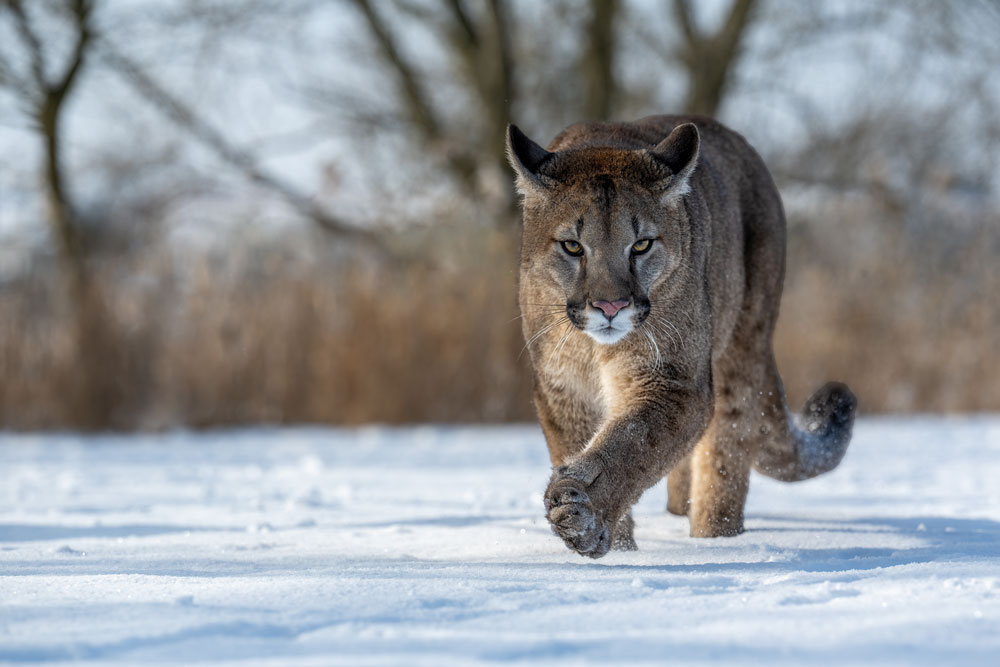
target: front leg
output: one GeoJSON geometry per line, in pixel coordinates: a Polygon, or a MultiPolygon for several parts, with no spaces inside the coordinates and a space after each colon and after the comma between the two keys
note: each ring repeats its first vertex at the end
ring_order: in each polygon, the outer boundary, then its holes
{"type": "Polygon", "coordinates": [[[628,536],[617,534],[632,522],[625,519],[626,512],[645,490],[657,483],[668,470],[684,458],[710,421],[713,407],[710,385],[695,390],[673,390],[653,401],[643,401],[624,415],[605,424],[581,453],[554,469],[545,497],[546,512],[553,529],[569,547],[582,555],[598,558],[606,554],[614,543],[626,542],[628,536]]]}

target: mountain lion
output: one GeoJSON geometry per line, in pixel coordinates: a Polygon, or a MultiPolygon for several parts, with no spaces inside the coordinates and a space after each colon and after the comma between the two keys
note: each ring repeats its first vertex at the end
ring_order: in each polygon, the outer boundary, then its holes
{"type": "Polygon", "coordinates": [[[834,469],[845,454],[853,426],[857,400],[844,384],[828,383],[807,401],[801,415],[789,414],[772,350],[772,336],[779,308],[785,261],[785,220],[779,194],[761,158],[741,136],[707,117],[654,116],[631,123],[582,123],[565,129],[545,150],[511,124],[507,137],[508,154],[523,201],[524,220],[519,295],[524,331],[536,378],[534,400],[553,463],[553,473],[544,497],[547,517],[555,533],[577,552],[597,559],[611,548],[634,549],[630,508],[644,491],[668,473],[668,511],[689,517],[692,537],[734,536],[742,532],[750,468],[782,481],[803,480],[834,469]]]}

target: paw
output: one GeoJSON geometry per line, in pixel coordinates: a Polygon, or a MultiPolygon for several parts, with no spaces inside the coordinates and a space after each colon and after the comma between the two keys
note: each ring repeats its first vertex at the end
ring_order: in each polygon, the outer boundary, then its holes
{"type": "Polygon", "coordinates": [[[556,470],[545,494],[546,516],[556,534],[563,539],[567,546],[580,554],[595,558],[603,557],[612,546],[611,526],[595,508],[587,490],[588,486],[581,480],[566,476],[565,467],[556,470]]]}
{"type": "Polygon", "coordinates": [[[690,537],[697,538],[734,537],[742,534],[744,530],[742,517],[732,521],[729,517],[724,516],[715,518],[697,517],[692,517],[690,525],[690,537]]]}
{"type": "Polygon", "coordinates": [[[624,516],[619,520],[613,535],[611,549],[617,551],[635,551],[639,549],[633,537],[634,527],[634,523],[630,512],[626,512],[624,516]]]}

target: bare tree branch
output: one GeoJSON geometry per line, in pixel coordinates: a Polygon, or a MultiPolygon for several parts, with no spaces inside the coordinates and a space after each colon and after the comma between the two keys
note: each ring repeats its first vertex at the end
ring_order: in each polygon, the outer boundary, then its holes
{"type": "Polygon", "coordinates": [[[27,48],[31,70],[36,82],[44,87],[47,86],[46,80],[44,56],[40,41],[31,26],[20,0],[5,0],[5,5],[14,15],[16,28],[27,48]]]}
{"type": "Polygon", "coordinates": [[[87,55],[87,49],[91,40],[90,25],[89,21],[93,7],[91,0],[73,0],[70,7],[77,30],[76,40],[69,62],[69,66],[58,80],[50,86],[50,94],[61,103],[74,83],[87,55]]]}
{"type": "Polygon", "coordinates": [[[396,43],[386,24],[375,10],[370,0],[353,0],[354,4],[363,14],[370,30],[386,60],[395,72],[401,91],[401,97],[405,100],[407,108],[416,126],[428,141],[436,141],[440,136],[439,122],[419,82],[415,72],[396,47],[396,43]]]}
{"type": "Polygon", "coordinates": [[[479,38],[475,26],[473,25],[463,7],[461,0],[446,0],[446,3],[455,21],[460,28],[460,33],[471,49],[476,48],[479,38]]]}
{"type": "Polygon", "coordinates": [[[482,143],[486,150],[502,154],[503,131],[508,121],[511,101],[513,72],[506,3],[501,0],[491,0],[488,12],[484,13],[482,20],[485,25],[478,27],[472,23],[460,0],[446,0],[454,27],[447,35],[471,89],[475,92],[487,121],[486,134],[482,143]]]}
{"type": "Polygon", "coordinates": [[[70,283],[76,297],[85,291],[86,274],[77,215],[66,188],[63,165],[61,132],[65,103],[84,64],[91,43],[90,20],[92,9],[92,0],[71,0],[66,3],[73,30],[74,44],[64,69],[49,81],[44,48],[28,14],[20,0],[5,0],[4,7],[13,15],[15,27],[27,51],[31,80],[16,77],[7,63],[0,63],[4,81],[9,81],[28,101],[28,113],[42,137],[44,145],[43,177],[49,222],[59,246],[60,257],[70,276],[70,283]]]}
{"type": "Polygon", "coordinates": [[[680,27],[685,42],[679,52],[679,59],[688,71],[690,80],[685,108],[687,112],[714,116],[720,104],[747,27],[750,21],[756,0],[733,0],[722,26],[715,34],[702,34],[695,25],[688,0],[674,0],[673,7],[675,17],[680,27]]]}
{"type": "Polygon", "coordinates": [[[242,173],[252,181],[276,193],[300,212],[326,230],[352,240],[360,241],[380,250],[385,250],[379,237],[368,230],[356,227],[330,214],[308,197],[289,184],[264,171],[252,155],[235,147],[217,130],[153,79],[135,63],[112,47],[105,39],[100,42],[102,58],[158,110],[212,151],[221,159],[242,173]]]}
{"type": "Polygon", "coordinates": [[[0,53],[0,87],[6,87],[10,88],[16,92],[23,98],[30,101],[35,96],[36,91],[32,89],[29,83],[18,74],[6,59],[0,53]]]}

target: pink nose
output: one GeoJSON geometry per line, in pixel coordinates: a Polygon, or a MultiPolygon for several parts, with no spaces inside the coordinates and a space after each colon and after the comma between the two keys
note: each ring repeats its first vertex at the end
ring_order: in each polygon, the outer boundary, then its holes
{"type": "Polygon", "coordinates": [[[604,300],[592,301],[593,306],[601,309],[609,320],[615,316],[621,309],[629,305],[629,300],[618,300],[611,302],[604,300]]]}

